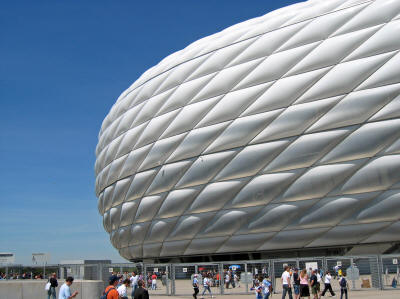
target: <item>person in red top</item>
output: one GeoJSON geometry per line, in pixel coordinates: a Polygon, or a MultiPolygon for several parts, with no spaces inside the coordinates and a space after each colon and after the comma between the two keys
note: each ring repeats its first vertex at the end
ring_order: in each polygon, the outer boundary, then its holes
{"type": "Polygon", "coordinates": [[[153,274],[151,277],[151,288],[152,290],[156,290],[157,288],[157,276],[154,271],[153,274]]]}
{"type": "Polygon", "coordinates": [[[119,280],[117,276],[113,275],[114,276],[111,276],[109,280],[109,284],[105,290],[105,292],[107,295],[107,299],[119,299],[119,294],[116,288],[117,285],[119,280]]]}

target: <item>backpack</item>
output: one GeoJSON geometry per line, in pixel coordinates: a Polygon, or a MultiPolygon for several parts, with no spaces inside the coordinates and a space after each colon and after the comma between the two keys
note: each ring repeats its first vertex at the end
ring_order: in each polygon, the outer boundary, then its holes
{"type": "Polygon", "coordinates": [[[271,281],[269,279],[268,281],[270,284],[269,289],[271,295],[273,292],[273,286],[271,281]]]}
{"type": "Polygon", "coordinates": [[[340,281],[340,285],[342,288],[346,288],[347,286],[347,282],[345,278],[343,276],[340,281]]]}
{"type": "Polygon", "coordinates": [[[115,288],[110,288],[107,292],[103,292],[103,295],[99,298],[102,299],[107,299],[108,293],[112,290],[114,289],[115,291],[115,288]]]}

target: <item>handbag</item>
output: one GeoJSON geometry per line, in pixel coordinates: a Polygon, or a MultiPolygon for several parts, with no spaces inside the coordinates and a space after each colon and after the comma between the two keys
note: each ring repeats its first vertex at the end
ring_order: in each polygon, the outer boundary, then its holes
{"type": "Polygon", "coordinates": [[[48,291],[50,290],[51,284],[50,282],[47,282],[45,286],[45,290],[48,291]]]}

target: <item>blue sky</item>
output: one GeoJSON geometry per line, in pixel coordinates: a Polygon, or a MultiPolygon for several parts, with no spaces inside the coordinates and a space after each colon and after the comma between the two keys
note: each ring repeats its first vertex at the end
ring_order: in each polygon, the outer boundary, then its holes
{"type": "Polygon", "coordinates": [[[94,259],[103,258],[124,261],[110,244],[108,235],[103,231],[101,216],[97,213],[97,199],[94,194],[94,176],[95,148],[101,123],[118,96],[146,70],[168,55],[183,48],[195,40],[214,33],[239,22],[262,15],[270,11],[300,1],[292,0],[258,0],[236,1],[232,0],[108,1],[39,1],[14,1],[2,2],[0,13],[0,189],[1,216],[0,221],[0,252],[15,252],[17,263],[30,264],[32,252],[50,252],[52,264],[64,259],[94,259]]]}

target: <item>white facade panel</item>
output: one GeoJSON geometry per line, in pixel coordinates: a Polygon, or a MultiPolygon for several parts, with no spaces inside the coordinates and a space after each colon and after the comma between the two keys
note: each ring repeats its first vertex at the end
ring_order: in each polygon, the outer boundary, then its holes
{"type": "Polygon", "coordinates": [[[145,73],[121,95],[103,122],[96,151],[96,193],[99,198],[99,211],[104,217],[104,227],[122,256],[131,260],[151,258],[292,249],[400,241],[399,219],[400,177],[400,41],[400,0],[309,0],[236,25],[198,41],[167,57],[145,73]]]}

